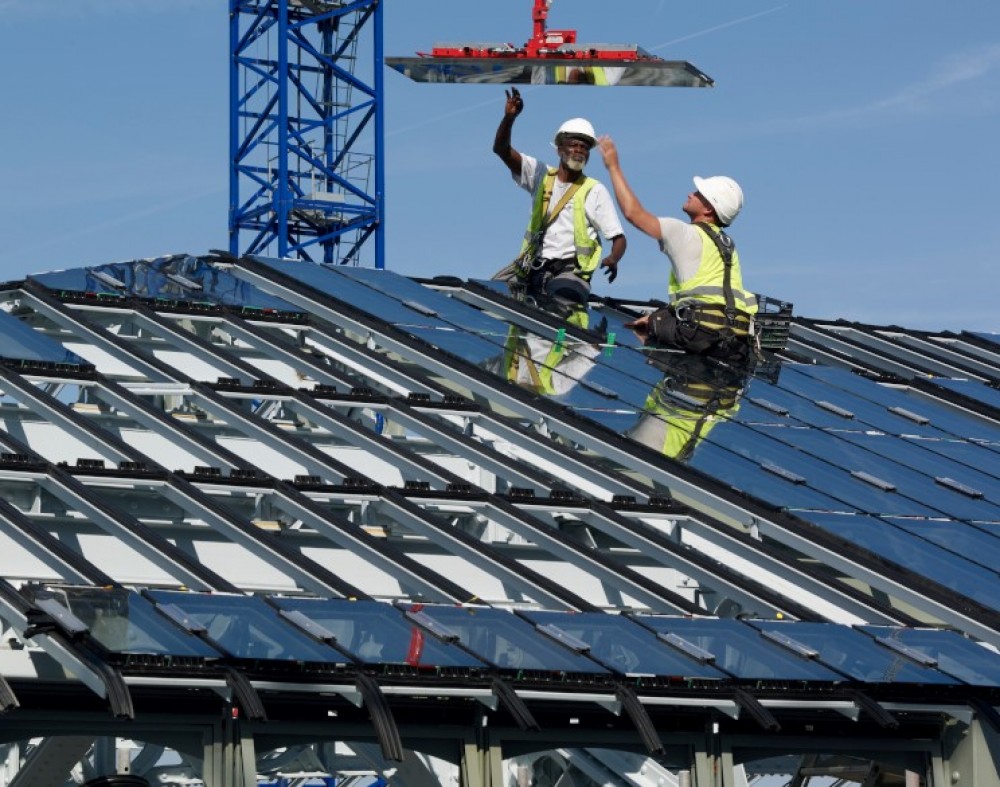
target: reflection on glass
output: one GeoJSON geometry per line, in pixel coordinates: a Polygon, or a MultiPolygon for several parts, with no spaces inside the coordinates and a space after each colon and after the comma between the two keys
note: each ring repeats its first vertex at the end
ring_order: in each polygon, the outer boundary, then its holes
{"type": "MultiPolygon", "coordinates": [[[[565,329],[559,329],[553,337],[546,338],[512,323],[508,327],[501,355],[486,368],[504,379],[538,394],[549,396],[561,396],[572,390],[594,366],[602,346],[597,342],[588,343],[566,336],[565,329]]],[[[584,330],[589,328],[590,317],[586,304],[571,298],[546,294],[533,288],[529,290],[512,283],[510,295],[520,302],[541,309],[567,325],[584,330]]]]}
{"type": "Polygon", "coordinates": [[[28,585],[24,591],[30,600],[54,599],[87,626],[89,635],[110,652],[125,654],[153,654],[177,657],[219,658],[221,654],[199,639],[178,629],[158,615],[147,601],[140,596],[123,588],[64,586],[42,588],[28,585]]]}
{"type": "Polygon", "coordinates": [[[311,639],[280,619],[276,610],[268,606],[263,599],[256,597],[154,590],[146,590],[147,595],[156,603],[176,608],[193,624],[203,627],[210,640],[238,658],[277,660],[292,660],[319,663],[344,663],[344,658],[336,651],[311,639]]]}
{"type": "Polygon", "coordinates": [[[659,641],[649,630],[624,617],[601,612],[571,613],[536,611],[529,610],[518,613],[537,625],[552,625],[590,646],[589,655],[610,669],[626,675],[648,675],[723,680],[730,677],[709,664],[699,662],[659,641]]]}
{"type": "Polygon", "coordinates": [[[905,682],[935,684],[956,682],[943,674],[917,663],[900,653],[876,644],[874,640],[849,627],[823,623],[799,622],[752,621],[751,625],[764,633],[782,635],[817,652],[820,662],[856,680],[867,683],[892,683],[905,682]]]}
{"type": "Polygon", "coordinates": [[[860,630],[873,637],[897,641],[923,654],[934,661],[938,669],[973,685],[1000,687],[1000,663],[994,650],[966,638],[953,631],[947,630],[909,628],[898,628],[883,626],[860,626],[860,630]]]}
{"type": "Polygon", "coordinates": [[[737,620],[704,618],[698,619],[651,615],[633,615],[632,619],[663,635],[674,634],[685,642],[711,654],[715,666],[739,678],[769,680],[800,680],[840,682],[841,676],[816,662],[795,654],[767,641],[751,627],[737,620]]]}
{"type": "Polygon", "coordinates": [[[273,602],[281,609],[298,611],[322,626],[336,637],[336,647],[355,656],[359,661],[382,664],[405,664],[417,668],[451,667],[482,669],[485,665],[462,650],[440,640],[422,628],[406,620],[398,610],[382,602],[308,599],[304,598],[274,598],[273,602]]]}
{"type": "Polygon", "coordinates": [[[163,301],[195,302],[240,307],[255,310],[282,312],[296,312],[295,308],[279,298],[266,294],[251,284],[241,280],[205,259],[184,254],[177,254],[155,258],[127,261],[33,275],[28,277],[52,290],[94,293],[115,296],[135,296],[163,301]]]}
{"type": "Polygon", "coordinates": [[[636,425],[626,432],[627,436],[681,462],[688,462],[699,444],[720,421],[732,417],[738,411],[740,400],[749,376],[746,371],[699,356],[683,353],[671,353],[650,357],[650,363],[662,369],[664,376],[652,389],[647,397],[642,415],[636,425]]]}
{"type": "Polygon", "coordinates": [[[41,361],[56,364],[86,365],[85,361],[74,353],[65,349],[62,345],[40,333],[25,323],[5,311],[0,310],[0,358],[9,360],[26,361],[41,361]]]}
{"type": "Polygon", "coordinates": [[[594,661],[569,649],[538,633],[530,624],[511,613],[500,609],[481,607],[460,607],[416,604],[418,605],[401,605],[402,608],[422,612],[455,633],[462,645],[481,659],[502,670],[527,671],[604,675],[609,673],[594,661]]]}

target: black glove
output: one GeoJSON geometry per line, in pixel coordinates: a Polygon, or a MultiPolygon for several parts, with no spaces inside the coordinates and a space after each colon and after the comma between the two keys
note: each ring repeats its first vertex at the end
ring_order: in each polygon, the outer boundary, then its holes
{"type": "Polygon", "coordinates": [[[614,282],[618,274],[618,261],[612,261],[610,258],[606,258],[601,264],[604,272],[608,278],[608,283],[614,282]]]}

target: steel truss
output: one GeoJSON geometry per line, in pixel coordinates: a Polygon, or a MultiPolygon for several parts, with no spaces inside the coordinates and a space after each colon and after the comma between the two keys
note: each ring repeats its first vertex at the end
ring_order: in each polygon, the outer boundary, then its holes
{"type": "Polygon", "coordinates": [[[384,217],[382,49],[382,14],[380,0],[230,0],[230,250],[232,254],[263,253],[335,264],[357,264],[373,240],[374,254],[363,262],[378,268],[384,267],[384,217]]]}

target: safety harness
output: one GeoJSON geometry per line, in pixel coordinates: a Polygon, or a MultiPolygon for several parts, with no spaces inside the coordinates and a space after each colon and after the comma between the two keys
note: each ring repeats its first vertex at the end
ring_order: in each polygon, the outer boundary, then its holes
{"type": "Polygon", "coordinates": [[[521,254],[518,258],[519,264],[517,268],[518,275],[522,278],[526,278],[533,271],[540,269],[543,264],[540,254],[545,233],[563,209],[570,201],[584,183],[586,178],[581,171],[574,181],[564,193],[550,212],[548,208],[554,188],[556,176],[556,170],[550,170],[545,176],[542,186],[542,199],[540,209],[542,220],[541,226],[534,232],[529,231],[525,232],[525,243],[521,254]]]}
{"type": "Polygon", "coordinates": [[[675,309],[679,319],[693,321],[705,328],[721,333],[723,342],[735,339],[745,339],[749,336],[753,317],[751,313],[737,308],[731,282],[731,275],[735,246],[732,240],[725,232],[717,231],[709,223],[698,222],[694,225],[703,230],[714,243],[721,255],[724,267],[723,288],[724,304],[704,303],[683,303],[675,309]]]}

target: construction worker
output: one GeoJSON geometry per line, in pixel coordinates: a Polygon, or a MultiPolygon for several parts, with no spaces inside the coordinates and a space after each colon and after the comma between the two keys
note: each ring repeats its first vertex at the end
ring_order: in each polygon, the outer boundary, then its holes
{"type": "Polygon", "coordinates": [[[695,188],[681,207],[689,221],[656,216],[644,208],[633,192],[622,173],[617,150],[611,138],[604,135],[597,143],[609,173],[618,204],[627,221],[656,240],[672,264],[669,285],[670,304],[636,320],[630,326],[662,343],[707,356],[738,362],[746,360],[751,349],[750,328],[758,307],[756,296],[743,290],[739,258],[732,241],[722,228],[729,226],[743,208],[743,193],[736,181],[724,176],[693,179],[695,188]]]}
{"type": "Polygon", "coordinates": [[[511,134],[514,122],[523,109],[523,101],[518,90],[512,87],[506,94],[505,110],[496,133],[493,150],[510,170],[516,182],[532,195],[533,200],[529,223],[518,258],[493,276],[509,282],[519,281],[538,291],[586,302],[589,296],[592,276],[599,266],[607,273],[609,283],[614,281],[627,244],[621,223],[608,188],[582,173],[597,139],[592,125],[583,118],[568,119],[557,131],[554,142],[559,156],[559,167],[550,167],[512,147],[511,134]],[[602,259],[601,237],[611,242],[611,252],[602,259]]]}

